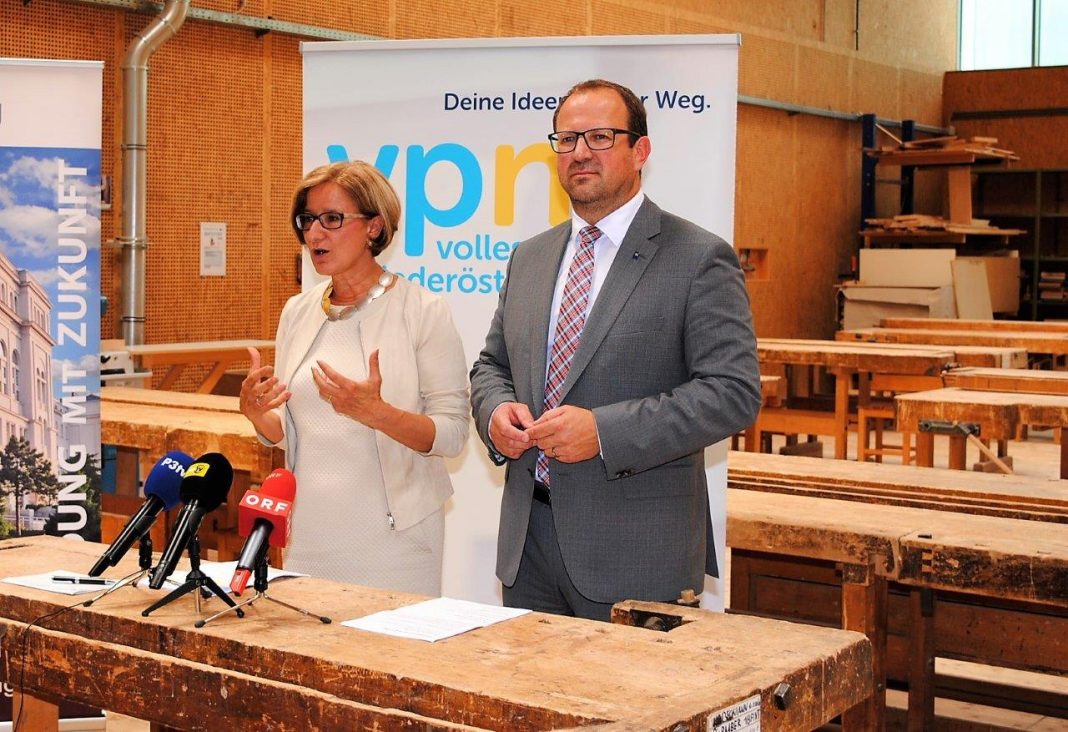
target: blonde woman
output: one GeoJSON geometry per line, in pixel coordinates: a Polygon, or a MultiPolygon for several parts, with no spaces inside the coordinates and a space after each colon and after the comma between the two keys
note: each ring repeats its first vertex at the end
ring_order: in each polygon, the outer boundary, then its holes
{"type": "Polygon", "coordinates": [[[261,365],[258,352],[251,350],[252,366],[240,392],[240,408],[265,442],[285,449],[287,466],[297,476],[297,491],[285,568],[329,579],[436,596],[440,594],[444,524],[443,505],[453,490],[443,459],[460,453],[468,434],[468,385],[462,344],[445,301],[384,269],[375,258],[391,243],[400,219],[400,202],[388,179],[364,161],[319,166],[305,177],[294,194],[291,221],[298,240],[306,247],[316,272],[330,280],[291,298],[282,311],[276,336],[276,366],[261,365]]]}

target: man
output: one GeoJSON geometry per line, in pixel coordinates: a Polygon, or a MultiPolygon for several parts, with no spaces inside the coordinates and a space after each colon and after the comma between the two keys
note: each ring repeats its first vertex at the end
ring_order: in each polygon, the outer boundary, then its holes
{"type": "MultiPolygon", "coordinates": [[[[627,88],[597,79],[575,86],[556,111],[551,142],[557,154],[558,176],[572,203],[573,219],[522,243],[515,251],[484,348],[471,371],[473,416],[496,464],[507,463],[498,539],[497,571],[508,606],[608,620],[612,603],[625,599],[675,601],[683,590],[701,591],[705,572],[718,576],[711,533],[703,455],[704,448],[750,425],[761,404],[755,341],[744,279],[733,250],[720,238],[658,208],[641,193],[641,171],[651,152],[643,103],[627,88]]],[[[678,170],[698,183],[703,170],[678,170]]]]}

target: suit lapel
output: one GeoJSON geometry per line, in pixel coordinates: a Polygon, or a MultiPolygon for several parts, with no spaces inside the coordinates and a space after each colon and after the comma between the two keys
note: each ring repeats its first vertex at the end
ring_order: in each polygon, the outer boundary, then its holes
{"type": "Polygon", "coordinates": [[[564,403],[567,394],[589,364],[657,251],[658,245],[650,240],[660,232],[660,209],[646,198],[635,217],[621,245],[584,326],[579,347],[574,355],[568,375],[562,387],[560,403],[564,403]]]}
{"type": "Polygon", "coordinates": [[[547,363],[547,348],[551,310],[553,305],[553,297],[559,270],[570,235],[570,226],[561,226],[543,248],[544,252],[534,252],[531,300],[531,353],[530,384],[535,418],[542,413],[547,363]]]}

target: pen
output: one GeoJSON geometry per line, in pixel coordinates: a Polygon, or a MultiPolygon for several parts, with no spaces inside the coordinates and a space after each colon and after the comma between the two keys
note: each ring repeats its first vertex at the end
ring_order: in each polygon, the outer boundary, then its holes
{"type": "Polygon", "coordinates": [[[112,584],[112,580],[100,578],[88,578],[61,576],[56,576],[52,577],[52,582],[69,582],[74,584],[93,585],[97,585],[104,586],[112,584]]]}

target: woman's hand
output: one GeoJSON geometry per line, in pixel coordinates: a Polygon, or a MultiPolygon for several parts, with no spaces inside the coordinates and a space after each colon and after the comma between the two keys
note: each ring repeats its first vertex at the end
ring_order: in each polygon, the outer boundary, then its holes
{"type": "Polygon", "coordinates": [[[248,347],[251,363],[249,373],[242,382],[239,397],[240,411],[258,428],[265,415],[275,408],[282,405],[290,398],[291,394],[274,374],[272,365],[261,365],[260,355],[257,349],[248,347]]]}
{"type": "Polygon", "coordinates": [[[318,369],[312,367],[312,376],[322,398],[331,404],[335,412],[352,418],[373,429],[379,429],[384,418],[386,403],[382,400],[381,393],[382,380],[379,363],[379,350],[374,350],[368,360],[368,378],[363,381],[355,381],[347,378],[322,361],[317,361],[318,369]]]}

